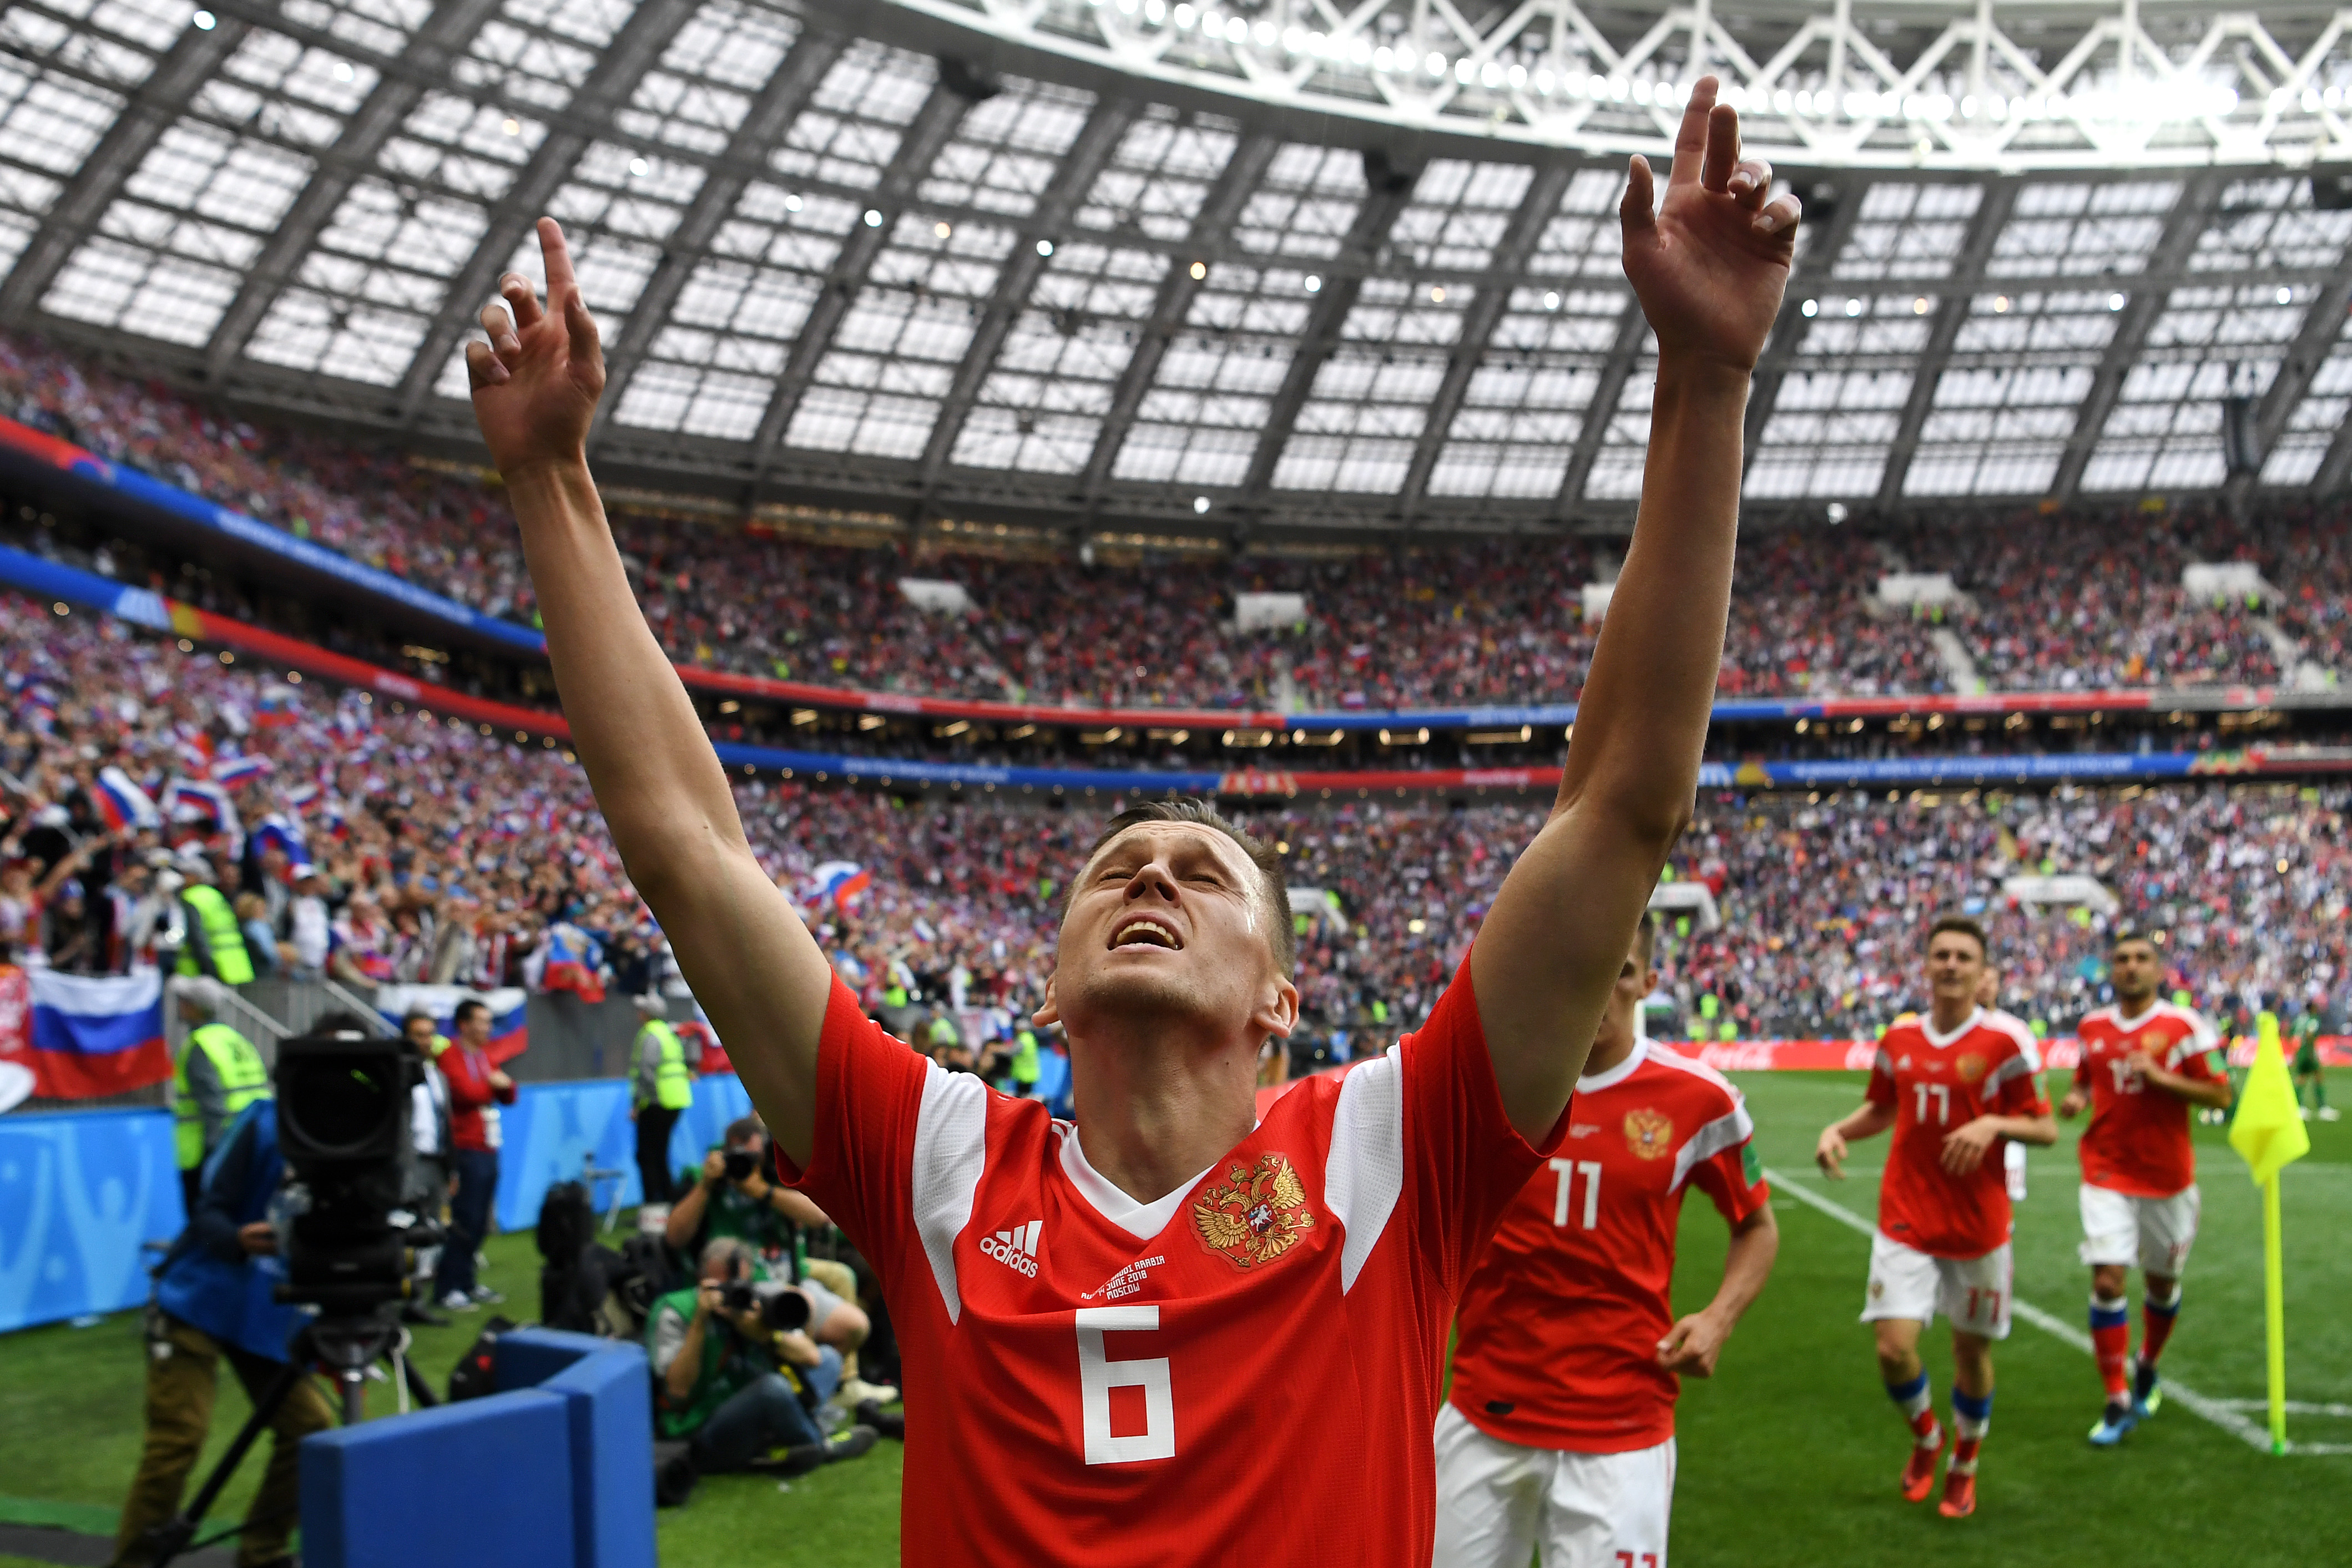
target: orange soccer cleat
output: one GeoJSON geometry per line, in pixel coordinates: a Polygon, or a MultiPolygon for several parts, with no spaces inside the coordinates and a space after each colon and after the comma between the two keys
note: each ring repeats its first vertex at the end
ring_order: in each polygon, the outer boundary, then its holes
{"type": "Polygon", "coordinates": [[[1946,1474],[1944,1495],[1938,1504],[1938,1513],[1943,1517],[1952,1519],[1964,1518],[1973,1513],[1976,1506],[1976,1476],[1972,1469],[1965,1473],[1953,1469],[1946,1474]]]}
{"type": "Polygon", "coordinates": [[[1933,1487],[1937,1462],[1950,1445],[1951,1436],[1949,1428],[1938,1428],[1931,1444],[1916,1444],[1902,1476],[1900,1483],[1905,1500],[1916,1503],[1925,1500],[1933,1487]]]}

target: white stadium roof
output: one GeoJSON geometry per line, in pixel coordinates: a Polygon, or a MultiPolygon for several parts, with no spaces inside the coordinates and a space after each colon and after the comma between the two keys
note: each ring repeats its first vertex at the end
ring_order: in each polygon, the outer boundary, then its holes
{"type": "Polygon", "coordinates": [[[2341,483],[2352,460],[2350,11],[2097,4],[1580,7],[1564,0],[1467,11],[1442,0],[1167,5],[1164,0],[0,0],[0,323],[52,333],[241,401],[452,448],[471,436],[457,344],[500,270],[532,262],[529,220],[550,210],[572,232],[614,371],[596,451],[604,472],[638,483],[1062,525],[1124,518],[1173,530],[1546,527],[1619,516],[1639,482],[1651,349],[1616,263],[1613,205],[1626,152],[1661,153],[1689,78],[1717,69],[1748,108],[1748,134],[1808,201],[1798,270],[1751,408],[1749,497],[1811,509],[2341,483]]]}

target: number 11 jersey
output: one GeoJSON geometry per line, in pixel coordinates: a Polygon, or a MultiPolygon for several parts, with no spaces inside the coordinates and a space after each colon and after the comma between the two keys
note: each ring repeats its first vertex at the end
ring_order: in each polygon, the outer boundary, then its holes
{"type": "Polygon", "coordinates": [[[1178,1191],[1139,1204],[1090,1167],[1073,1125],[928,1062],[868,1021],[836,981],[821,1042],[814,1148],[806,1172],[783,1171],[855,1239],[881,1279],[902,1354],[908,1424],[901,1551],[905,1562],[1041,1565],[1291,1563],[1346,1557],[1353,1568],[1426,1568],[1433,1527],[1433,1430],[1444,1348],[1456,1295],[1504,1209],[1551,1150],[1529,1147],[1506,1118],[1480,1029],[1466,961],[1423,1030],[1340,1080],[1308,1079],[1284,1093],[1252,1133],[1178,1191]]]}

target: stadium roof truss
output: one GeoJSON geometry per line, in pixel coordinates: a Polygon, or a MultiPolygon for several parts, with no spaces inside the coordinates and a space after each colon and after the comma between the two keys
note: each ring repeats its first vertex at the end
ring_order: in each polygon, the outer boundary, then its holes
{"type": "Polygon", "coordinates": [[[613,382],[594,437],[601,464],[638,482],[1082,528],[1121,518],[1180,531],[1559,527],[1618,517],[1639,486],[1654,349],[1617,267],[1614,207],[1626,153],[1663,158],[1690,81],[1715,70],[1745,110],[1749,148],[1773,159],[1810,206],[1788,305],[1757,378],[1746,488],[1759,507],[1880,506],[2342,484],[2351,465],[2352,12],[2291,5],[2248,14],[2147,0],[1639,6],[1320,0],[0,0],[0,317],[238,400],[429,444],[470,438],[459,343],[504,269],[536,270],[529,224],[542,210],[565,222],[606,338],[613,382]]]}

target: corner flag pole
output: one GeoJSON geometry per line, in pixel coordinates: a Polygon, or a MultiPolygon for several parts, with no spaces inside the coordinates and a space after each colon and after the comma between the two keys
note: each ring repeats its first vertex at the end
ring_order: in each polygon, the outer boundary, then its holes
{"type": "Polygon", "coordinates": [[[2286,1454],[2283,1246],[2280,1187],[2281,1168],[2308,1153],[2309,1142],[2284,1057],[2277,1017],[2267,1010],[2257,1016],[2257,1051],[2232,1118],[2229,1139],[2263,1190],[2267,1388],[2270,1441],[2274,1456],[2286,1454]]]}

